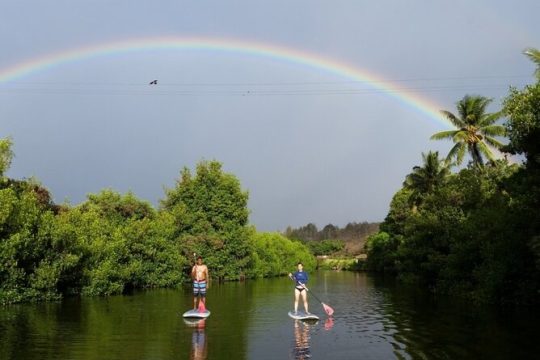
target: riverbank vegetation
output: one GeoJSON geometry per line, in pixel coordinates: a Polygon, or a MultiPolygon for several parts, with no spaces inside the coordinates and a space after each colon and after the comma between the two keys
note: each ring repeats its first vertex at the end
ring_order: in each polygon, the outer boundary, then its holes
{"type": "Polygon", "coordinates": [[[168,190],[157,209],[147,202],[139,199],[132,193],[123,194],[107,189],[95,194],[89,194],[84,202],[75,206],[54,203],[48,190],[34,179],[16,180],[4,176],[13,158],[11,139],[0,139],[0,300],[2,304],[27,301],[56,300],[69,295],[88,296],[120,294],[136,288],[175,287],[186,281],[195,255],[202,255],[216,280],[231,280],[256,277],[281,275],[295,269],[296,261],[303,261],[307,269],[315,268],[315,260],[307,247],[298,242],[294,242],[277,233],[259,233],[248,223],[247,192],[242,190],[237,177],[223,172],[221,163],[214,161],[204,161],[198,164],[194,175],[188,168],[183,169],[174,187],[168,190]]]}
{"type": "Polygon", "coordinates": [[[423,164],[415,167],[405,178],[403,186],[393,197],[388,215],[380,227],[380,231],[369,238],[366,245],[368,256],[366,265],[369,270],[394,274],[402,281],[425,285],[437,292],[461,296],[480,302],[503,303],[540,303],[540,183],[540,76],[540,59],[538,51],[528,49],[526,53],[538,66],[536,83],[521,89],[511,88],[499,112],[487,113],[490,100],[480,96],[466,96],[457,103],[457,112],[442,111],[456,129],[434,134],[432,139],[450,139],[454,144],[445,159],[440,159],[437,152],[422,154],[423,164]],[[523,159],[523,165],[506,161],[507,155],[516,155],[523,159]],[[467,153],[471,160],[467,166],[458,168],[467,153]],[[495,122],[503,116],[506,120],[500,124],[495,122]],[[497,148],[504,156],[496,158],[497,148]]]}

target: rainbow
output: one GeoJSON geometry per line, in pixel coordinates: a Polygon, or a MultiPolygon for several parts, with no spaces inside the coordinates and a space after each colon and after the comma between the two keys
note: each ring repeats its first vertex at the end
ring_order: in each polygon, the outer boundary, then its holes
{"type": "Polygon", "coordinates": [[[13,66],[0,70],[0,83],[9,82],[36,72],[43,71],[66,63],[114,54],[132,52],[159,50],[201,51],[212,51],[236,53],[273,59],[290,63],[320,71],[320,69],[330,74],[367,84],[374,89],[379,90],[386,95],[393,98],[423,114],[430,120],[446,128],[451,128],[451,123],[441,115],[439,106],[425,98],[405,92],[397,85],[385,80],[381,77],[343,62],[317,54],[285,47],[270,44],[229,39],[194,37],[161,37],[157,38],[138,38],[82,47],[50,54],[18,63],[13,66]]]}

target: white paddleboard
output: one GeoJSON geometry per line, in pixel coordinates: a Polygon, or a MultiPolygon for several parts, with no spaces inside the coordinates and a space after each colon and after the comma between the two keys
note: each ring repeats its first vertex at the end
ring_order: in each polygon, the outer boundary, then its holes
{"type": "Polygon", "coordinates": [[[295,313],[294,311],[289,311],[291,312],[288,312],[289,317],[299,320],[319,320],[319,318],[317,315],[313,314],[308,314],[302,311],[299,311],[295,313]]]}
{"type": "Polygon", "coordinates": [[[209,310],[205,310],[204,312],[200,312],[199,310],[192,309],[187,311],[183,314],[184,319],[185,318],[200,318],[198,319],[207,318],[211,314],[209,310]]]}

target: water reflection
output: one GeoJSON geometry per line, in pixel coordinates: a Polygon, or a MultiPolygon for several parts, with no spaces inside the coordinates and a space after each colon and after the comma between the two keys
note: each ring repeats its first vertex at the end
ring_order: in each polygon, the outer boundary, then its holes
{"type": "Polygon", "coordinates": [[[328,317],[325,322],[324,327],[324,329],[328,331],[332,329],[334,325],[334,322],[333,317],[328,317]]]}
{"type": "Polygon", "coordinates": [[[310,343],[310,330],[311,326],[316,324],[317,321],[313,322],[294,320],[294,334],[295,338],[294,342],[293,355],[295,360],[300,360],[307,359],[311,358],[310,343]]]}
{"type": "Polygon", "coordinates": [[[202,360],[207,359],[208,352],[207,341],[207,336],[205,332],[206,319],[202,319],[193,321],[185,320],[184,321],[188,326],[193,327],[190,356],[190,360],[202,360]]]}
{"type": "Polygon", "coordinates": [[[538,310],[530,308],[505,308],[475,305],[462,299],[443,296],[435,297],[424,289],[397,284],[382,278],[374,278],[376,287],[383,291],[385,300],[379,309],[385,316],[384,325],[385,331],[393,336],[394,355],[399,358],[428,359],[522,359],[537,358],[540,351],[540,342],[530,341],[532,335],[538,337],[537,322],[530,320],[538,317],[538,310]]]}
{"type": "Polygon", "coordinates": [[[212,297],[221,300],[212,306],[212,319],[185,325],[179,311],[192,306],[191,291],[159,290],[139,292],[132,295],[104,298],[67,299],[60,303],[0,306],[0,359],[12,360],[93,359],[128,360],[139,359],[213,359],[220,360],[243,359],[330,359],[334,360],[362,358],[379,359],[536,359],[540,353],[539,331],[536,319],[540,317],[540,311],[535,308],[513,309],[471,305],[449,297],[434,297],[417,287],[400,286],[394,282],[361,274],[345,272],[314,273],[312,288],[331,300],[337,312],[331,317],[324,317],[317,324],[291,320],[285,314],[290,305],[290,285],[283,279],[265,279],[243,283],[225,283],[210,289],[212,297]],[[325,283],[331,293],[325,293],[325,283]]]}

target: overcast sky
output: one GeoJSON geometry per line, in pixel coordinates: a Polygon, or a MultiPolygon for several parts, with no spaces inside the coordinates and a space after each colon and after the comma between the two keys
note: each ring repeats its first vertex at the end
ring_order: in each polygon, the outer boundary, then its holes
{"type": "MultiPolygon", "coordinates": [[[[80,203],[88,195],[109,187],[120,192],[132,191],[139,197],[157,205],[165,187],[173,187],[182,167],[194,168],[198,161],[215,159],[223,163],[225,171],[235,174],[250,195],[251,222],[260,230],[283,230],[289,225],[296,227],[312,222],[321,227],[329,223],[343,227],[347,222],[382,221],[387,213],[389,202],[412,167],[421,163],[421,153],[436,149],[446,155],[452,144],[428,140],[433,133],[446,129],[442,123],[388,94],[327,71],[247,52],[160,49],[146,49],[88,57],[31,72],[24,76],[0,82],[0,137],[11,136],[16,157],[7,175],[14,178],[36,177],[51,191],[56,202],[80,203]],[[157,78],[158,85],[147,84],[157,78]]],[[[89,0],[19,1],[0,1],[0,72],[31,60],[79,48],[129,40],[161,37],[226,39],[289,48],[325,57],[400,85],[404,94],[411,94],[450,111],[465,94],[478,94],[494,98],[490,111],[497,111],[510,85],[522,86],[533,81],[534,66],[521,53],[526,46],[540,48],[540,1],[453,0],[449,1],[274,0],[270,1],[89,0]]]]}

